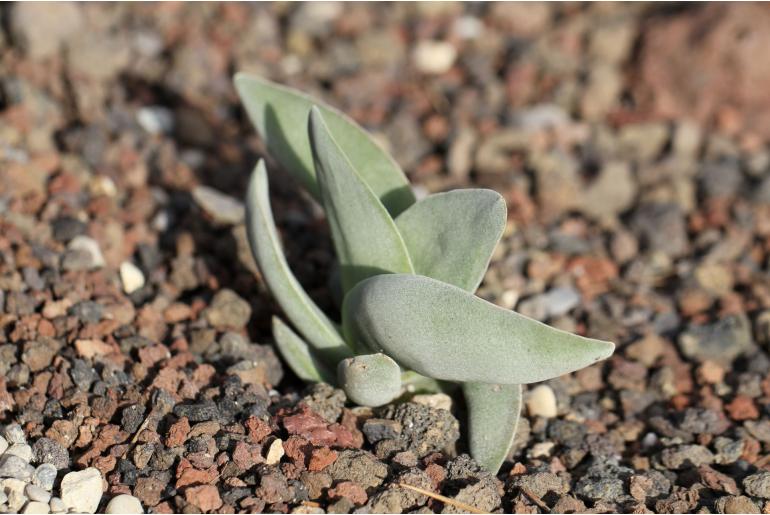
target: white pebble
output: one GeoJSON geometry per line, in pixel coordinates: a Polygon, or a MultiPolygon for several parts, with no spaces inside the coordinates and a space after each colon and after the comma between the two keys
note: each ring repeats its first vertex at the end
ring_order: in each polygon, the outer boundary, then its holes
{"type": "Polygon", "coordinates": [[[16,423],[13,423],[6,426],[3,432],[5,438],[9,444],[22,443],[26,443],[26,439],[23,430],[20,425],[16,423]]]}
{"type": "Polygon", "coordinates": [[[35,501],[29,501],[26,505],[21,513],[26,514],[47,514],[50,512],[48,504],[46,503],[35,501]]]}
{"type": "Polygon", "coordinates": [[[139,499],[131,495],[124,494],[120,494],[111,499],[107,505],[105,512],[107,514],[144,514],[143,508],[139,499]]]}
{"type": "Polygon", "coordinates": [[[104,267],[106,263],[98,243],[92,238],[82,235],[78,235],[69,242],[68,249],[70,250],[82,252],[88,256],[88,265],[89,269],[95,269],[104,267]]]}
{"type": "Polygon", "coordinates": [[[33,453],[31,446],[25,443],[17,443],[10,446],[5,452],[5,454],[13,455],[17,456],[21,458],[28,463],[32,460],[33,453]]]}
{"type": "Polygon", "coordinates": [[[81,513],[95,513],[100,503],[103,491],[103,479],[100,471],[94,467],[90,467],[83,470],[66,474],[62,480],[60,487],[61,491],[61,498],[66,508],[81,513]]]}
{"type": "Polygon", "coordinates": [[[47,505],[51,498],[51,493],[47,491],[39,486],[32,484],[28,484],[25,488],[25,494],[30,500],[45,503],[47,505]]]}
{"type": "Polygon", "coordinates": [[[140,126],[146,131],[151,134],[158,134],[167,133],[173,130],[174,122],[174,118],[172,112],[167,108],[159,106],[141,107],[137,113],[137,120],[140,126]]]}
{"type": "Polygon", "coordinates": [[[530,416],[538,416],[546,418],[552,418],[557,416],[557,404],[555,395],[552,389],[547,385],[542,384],[536,387],[529,393],[526,404],[530,416]]]}
{"type": "Polygon", "coordinates": [[[0,505],[2,505],[6,503],[8,499],[8,497],[4,491],[2,490],[4,489],[0,489],[0,505]]]}
{"type": "Polygon", "coordinates": [[[424,40],[417,43],[412,56],[415,67],[421,72],[428,74],[441,74],[447,72],[453,65],[457,56],[457,51],[451,43],[443,41],[424,40]]]}
{"type": "Polygon", "coordinates": [[[531,458],[539,458],[548,457],[555,446],[554,442],[541,442],[532,446],[530,453],[531,458]]]}
{"type": "Polygon", "coordinates": [[[32,483],[48,491],[51,491],[58,473],[56,467],[50,463],[43,463],[36,468],[32,478],[32,483]]]}
{"type": "Polygon", "coordinates": [[[282,440],[276,438],[269,446],[265,460],[266,464],[271,465],[278,463],[285,453],[282,440]]]}
{"type": "Polygon", "coordinates": [[[0,480],[0,490],[5,492],[7,496],[7,503],[11,513],[20,511],[26,501],[26,497],[24,494],[25,482],[21,480],[13,478],[8,478],[0,480]]]}
{"type": "Polygon", "coordinates": [[[0,454],[3,454],[8,447],[9,445],[6,439],[2,436],[0,436],[0,454]]]}
{"type": "Polygon", "coordinates": [[[442,393],[438,393],[434,394],[422,394],[414,395],[411,400],[412,402],[430,407],[436,409],[443,409],[447,411],[451,411],[452,405],[452,400],[449,395],[442,393]]]}
{"type": "Polygon", "coordinates": [[[140,269],[130,261],[124,261],[120,267],[120,275],[124,291],[126,294],[130,294],[138,290],[144,286],[145,282],[145,277],[140,269]]]}
{"type": "Polygon", "coordinates": [[[57,497],[52,497],[49,503],[50,509],[52,513],[62,513],[66,512],[66,507],[61,499],[57,497]]]}

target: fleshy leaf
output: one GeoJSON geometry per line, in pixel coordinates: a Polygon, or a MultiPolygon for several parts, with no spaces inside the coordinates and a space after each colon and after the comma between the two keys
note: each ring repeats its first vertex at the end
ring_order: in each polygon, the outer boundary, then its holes
{"type": "Polygon", "coordinates": [[[358,285],[346,296],[343,308],[344,329],[348,340],[361,342],[373,352],[382,352],[392,357],[403,367],[435,379],[454,381],[523,384],[541,381],[579,369],[610,356],[614,349],[614,344],[570,334],[490,303],[459,288],[427,277],[401,274],[373,276],[358,285]]]}
{"type": "Polygon", "coordinates": [[[522,395],[520,384],[509,384],[464,383],[463,390],[468,412],[468,438],[470,454],[479,463],[494,474],[496,474],[506,457],[513,443],[520,412],[522,395]]]}
{"type": "Polygon", "coordinates": [[[401,392],[401,370],[397,363],[389,357],[383,354],[370,354],[357,356],[341,361],[338,366],[338,378],[340,386],[344,389],[349,399],[357,404],[374,407],[384,405],[398,397],[401,392]]]}
{"type": "Polygon", "coordinates": [[[237,73],[234,79],[236,88],[256,129],[267,145],[270,152],[286,170],[295,175],[314,196],[320,200],[320,192],[316,181],[312,154],[307,135],[307,117],[312,105],[319,105],[331,131],[350,160],[392,216],[396,216],[412,204],[415,199],[405,175],[393,158],[376,143],[367,132],[351,119],[336,109],[322,104],[301,92],[247,73],[237,73]]]}
{"type": "Polygon", "coordinates": [[[261,273],[273,295],[284,311],[287,317],[326,362],[335,363],[352,354],[335,326],[305,292],[291,271],[282,250],[271,210],[268,187],[267,171],[264,162],[260,160],[252,174],[246,196],[246,217],[247,233],[251,249],[261,273]]]}
{"type": "Polygon", "coordinates": [[[332,384],[336,384],[336,377],[326,369],[325,365],[315,358],[307,343],[279,318],[275,316],[272,319],[272,328],[276,346],[294,373],[301,379],[308,382],[326,382],[332,384]]]}
{"type": "Polygon", "coordinates": [[[496,191],[484,189],[465,189],[431,195],[414,204],[396,218],[396,224],[405,242],[417,274],[427,276],[459,287],[473,293],[483,278],[493,252],[503,233],[506,222],[506,202],[496,191]]]}
{"type": "Polygon", "coordinates": [[[341,269],[343,292],[347,292],[360,281],[374,275],[386,273],[412,273],[413,269],[406,247],[393,220],[377,197],[362,179],[328,130],[320,110],[314,107],[311,111],[308,123],[308,129],[315,162],[319,187],[341,269]]]}

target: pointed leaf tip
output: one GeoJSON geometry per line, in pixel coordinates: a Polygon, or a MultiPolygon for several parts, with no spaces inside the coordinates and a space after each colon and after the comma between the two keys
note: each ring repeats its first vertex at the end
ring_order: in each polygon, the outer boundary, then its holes
{"type": "Polygon", "coordinates": [[[577,370],[610,356],[614,349],[614,344],[570,334],[490,303],[454,286],[427,277],[397,274],[372,277],[361,283],[347,295],[343,308],[344,329],[348,338],[360,341],[373,351],[386,353],[404,367],[426,376],[448,381],[523,384],[541,381],[577,370]]]}
{"type": "Polygon", "coordinates": [[[341,268],[343,292],[347,291],[360,281],[370,276],[385,273],[412,273],[413,269],[406,247],[393,220],[378,198],[362,179],[331,133],[320,110],[314,107],[309,113],[308,128],[321,196],[331,230],[333,240],[341,268]]]}
{"type": "Polygon", "coordinates": [[[414,203],[415,199],[405,175],[393,158],[362,128],[353,120],[335,108],[324,104],[302,92],[248,73],[238,72],[234,77],[235,87],[255,128],[266,144],[271,155],[290,173],[296,177],[310,193],[320,200],[320,193],[317,186],[310,144],[307,137],[307,116],[314,103],[324,115],[332,133],[337,137],[341,146],[356,167],[360,170],[364,180],[394,217],[414,203]]]}

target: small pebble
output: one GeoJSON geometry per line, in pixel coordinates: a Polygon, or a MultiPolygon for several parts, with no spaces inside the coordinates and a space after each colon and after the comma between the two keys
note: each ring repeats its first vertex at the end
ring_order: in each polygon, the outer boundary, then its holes
{"type": "Polygon", "coordinates": [[[107,505],[105,511],[106,514],[143,514],[144,512],[142,505],[139,499],[131,495],[121,494],[112,498],[107,505]]]}
{"type": "Polygon", "coordinates": [[[200,207],[217,223],[223,225],[236,225],[242,222],[245,216],[245,209],[243,204],[238,200],[207,186],[198,186],[193,189],[192,194],[193,198],[200,207]]]}
{"type": "Polygon", "coordinates": [[[422,73],[431,74],[441,74],[446,72],[451,68],[455,61],[457,56],[457,50],[451,43],[443,41],[424,40],[417,43],[412,56],[415,67],[422,73]]]}
{"type": "Polygon", "coordinates": [[[26,480],[30,479],[35,469],[24,459],[18,456],[6,453],[0,457],[0,477],[15,478],[15,479],[26,480]]]}
{"type": "Polygon", "coordinates": [[[2,436],[0,436],[0,455],[3,454],[8,447],[9,445],[6,439],[2,436]]]}
{"type": "Polygon", "coordinates": [[[6,426],[4,432],[5,439],[6,439],[8,444],[13,444],[20,443],[22,444],[27,443],[23,430],[19,424],[14,423],[6,426]]]}
{"type": "Polygon", "coordinates": [[[124,292],[129,295],[142,288],[145,283],[145,277],[140,269],[130,261],[124,261],[120,267],[120,276],[124,292]]]}
{"type": "Polygon", "coordinates": [[[103,491],[103,480],[101,472],[93,466],[80,471],[72,472],[67,473],[63,478],[61,484],[61,498],[67,509],[82,513],[95,513],[100,503],[103,491]]]}
{"type": "Polygon", "coordinates": [[[52,463],[43,463],[36,468],[32,478],[32,484],[40,487],[47,491],[51,491],[53,487],[57,474],[57,469],[52,463]]]}
{"type": "Polygon", "coordinates": [[[51,498],[51,493],[47,491],[39,486],[32,484],[28,484],[25,488],[25,493],[28,498],[33,501],[36,501],[47,504],[51,498]]]}
{"type": "Polygon", "coordinates": [[[265,463],[269,465],[273,465],[279,462],[285,453],[282,440],[276,438],[270,445],[268,449],[267,454],[265,458],[265,463]]]}
{"type": "Polygon", "coordinates": [[[536,387],[529,393],[526,404],[530,416],[538,416],[546,418],[552,418],[557,416],[557,404],[555,395],[552,389],[547,385],[542,384],[536,387]]]}
{"type": "Polygon", "coordinates": [[[62,513],[66,512],[66,507],[63,501],[58,497],[52,497],[49,503],[50,509],[52,513],[62,513]]]}
{"type": "Polygon", "coordinates": [[[101,268],[105,266],[105,261],[98,243],[93,239],[83,235],[79,235],[72,239],[68,245],[68,249],[63,258],[62,266],[65,270],[74,271],[83,271],[101,268]]]}
{"type": "Polygon", "coordinates": [[[32,449],[28,444],[24,443],[18,443],[10,446],[5,452],[6,455],[14,455],[20,457],[28,463],[32,460],[33,452],[32,454],[32,449]]]}

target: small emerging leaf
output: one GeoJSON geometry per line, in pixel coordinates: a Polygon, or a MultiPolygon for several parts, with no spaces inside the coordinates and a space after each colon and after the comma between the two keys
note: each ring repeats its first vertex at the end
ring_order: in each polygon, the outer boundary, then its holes
{"type": "Polygon", "coordinates": [[[275,316],[272,319],[272,329],[277,348],[294,373],[301,379],[308,382],[324,382],[335,384],[335,377],[326,369],[325,365],[317,360],[313,355],[308,345],[279,318],[275,316]]]}
{"type": "Polygon", "coordinates": [[[308,129],[316,167],[318,182],[341,269],[343,293],[370,276],[386,273],[412,273],[413,269],[404,243],[392,219],[377,197],[361,178],[356,170],[333,138],[319,110],[314,107],[310,113],[308,129]]]}
{"type": "Polygon", "coordinates": [[[512,445],[515,434],[521,408],[521,385],[515,384],[506,385],[502,384],[466,383],[462,387],[468,411],[468,420],[469,424],[468,437],[470,454],[475,460],[494,474],[496,474],[506,457],[512,445]]]}
{"type": "MultiPolygon", "coordinates": [[[[317,199],[321,198],[315,177],[312,153],[307,136],[307,117],[311,107],[320,103],[301,92],[247,73],[237,73],[234,80],[236,88],[256,129],[267,145],[271,153],[286,170],[295,175],[317,199]]],[[[336,109],[326,105],[320,105],[321,111],[344,152],[359,171],[365,181],[394,217],[411,205],[415,199],[404,173],[389,154],[382,149],[367,133],[351,119],[336,109]]]]}
{"type": "Polygon", "coordinates": [[[251,249],[261,273],[272,293],[292,323],[325,360],[334,363],[352,354],[334,325],[309,297],[291,272],[282,250],[270,207],[267,173],[264,163],[261,159],[255,169],[250,180],[246,197],[246,217],[247,233],[251,249]]]}
{"type": "Polygon", "coordinates": [[[582,368],[611,355],[615,344],[570,334],[490,303],[454,286],[423,276],[391,274],[372,277],[361,283],[346,296],[343,308],[344,331],[349,340],[361,341],[374,352],[383,352],[394,358],[400,365],[426,376],[448,381],[523,384],[545,380],[582,368]]]}
{"type": "Polygon", "coordinates": [[[340,385],[345,391],[350,400],[361,405],[374,407],[384,405],[398,397],[401,391],[401,370],[397,363],[384,354],[358,355],[344,360],[338,364],[338,378],[340,385]]]}
{"type": "Polygon", "coordinates": [[[503,233],[506,222],[506,205],[502,196],[492,190],[480,189],[465,189],[431,195],[413,205],[396,218],[396,224],[405,242],[417,274],[427,276],[459,287],[473,293],[483,278],[493,252],[503,233]]]}

